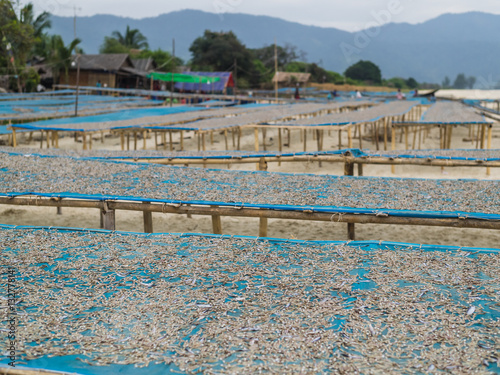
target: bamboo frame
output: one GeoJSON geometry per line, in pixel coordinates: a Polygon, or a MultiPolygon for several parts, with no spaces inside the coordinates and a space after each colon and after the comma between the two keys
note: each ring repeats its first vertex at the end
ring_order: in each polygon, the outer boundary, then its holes
{"type": "Polygon", "coordinates": [[[303,211],[294,211],[231,207],[216,207],[208,205],[194,205],[138,202],[116,201],[105,201],[62,199],[54,199],[38,197],[20,198],[6,198],[0,197],[0,204],[31,206],[89,208],[100,209],[104,224],[104,229],[115,230],[115,210],[140,211],[187,215],[249,217],[264,218],[335,222],[355,224],[381,224],[404,225],[419,225],[443,227],[487,229],[500,230],[500,220],[485,220],[465,218],[433,218],[386,216],[378,216],[374,214],[355,214],[340,212],[333,209],[328,212],[311,212],[306,206],[303,211]]]}

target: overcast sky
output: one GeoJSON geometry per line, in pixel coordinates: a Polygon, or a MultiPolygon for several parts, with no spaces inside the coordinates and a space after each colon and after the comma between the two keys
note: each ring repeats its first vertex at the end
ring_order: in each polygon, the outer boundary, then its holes
{"type": "MultiPolygon", "coordinates": [[[[273,16],[303,24],[337,28],[350,31],[355,31],[366,28],[373,21],[380,22],[376,17],[390,14],[388,21],[416,23],[422,22],[444,13],[459,13],[471,11],[479,11],[500,14],[500,0],[342,0],[182,0],[38,0],[31,0],[38,11],[45,10],[59,16],[73,16],[76,7],[77,16],[88,16],[98,14],[110,14],[135,18],[153,17],[160,14],[183,9],[196,9],[214,13],[231,12],[273,16]]],[[[25,4],[27,0],[21,0],[25,4]]]]}

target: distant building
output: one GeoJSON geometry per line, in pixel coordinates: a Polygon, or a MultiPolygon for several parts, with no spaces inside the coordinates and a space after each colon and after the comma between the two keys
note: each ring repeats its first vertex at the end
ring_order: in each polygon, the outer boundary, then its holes
{"type": "MultiPolygon", "coordinates": [[[[149,72],[153,71],[156,67],[156,63],[151,58],[131,60],[128,54],[100,54],[96,55],[79,55],[80,73],[79,85],[84,86],[95,86],[99,80],[103,87],[116,88],[148,88],[149,81],[146,77],[149,72]]],[[[68,83],[71,85],[77,85],[77,67],[76,56],[71,57],[75,63],[69,71],[68,83]]]]}
{"type": "Polygon", "coordinates": [[[298,83],[302,86],[307,85],[312,74],[308,73],[283,72],[276,72],[276,73],[272,80],[273,84],[277,81],[279,85],[286,86],[290,86],[294,85],[298,83]]]}
{"type": "Polygon", "coordinates": [[[187,74],[195,76],[214,77],[219,78],[219,81],[212,83],[201,84],[195,83],[176,83],[174,88],[178,91],[189,92],[193,92],[214,93],[231,95],[234,91],[235,84],[232,72],[193,72],[187,71],[182,74],[187,74]]]}

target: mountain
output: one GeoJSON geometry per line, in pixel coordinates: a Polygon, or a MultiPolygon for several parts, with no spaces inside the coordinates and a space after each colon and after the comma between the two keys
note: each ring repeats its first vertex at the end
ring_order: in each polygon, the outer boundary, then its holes
{"type": "MultiPolygon", "coordinates": [[[[117,30],[123,33],[127,25],[140,30],[147,38],[152,49],[160,48],[170,51],[175,37],[176,55],[187,61],[190,57],[189,48],[192,42],[207,29],[214,31],[233,31],[248,48],[257,48],[274,43],[275,37],[279,45],[289,43],[306,52],[308,61],[318,63],[326,69],[342,72],[351,64],[361,59],[374,61],[381,68],[384,78],[401,77],[413,77],[420,81],[439,83],[447,76],[453,80],[458,73],[477,76],[479,82],[497,82],[500,78],[498,63],[500,56],[500,15],[475,12],[459,14],[447,14],[420,24],[390,23],[379,27],[352,33],[333,28],[324,28],[299,24],[272,17],[241,14],[216,14],[193,10],[184,10],[160,15],[154,18],[134,19],[108,15],[97,15],[90,17],[78,17],[77,22],[77,36],[83,40],[82,47],[86,53],[97,53],[105,37],[117,30]]],[[[66,43],[73,39],[73,18],[52,16],[52,32],[63,36],[66,43]]]]}

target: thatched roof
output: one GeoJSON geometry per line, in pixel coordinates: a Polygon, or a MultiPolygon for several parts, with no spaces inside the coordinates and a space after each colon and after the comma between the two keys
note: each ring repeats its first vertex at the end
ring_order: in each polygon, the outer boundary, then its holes
{"type": "Polygon", "coordinates": [[[311,74],[309,73],[298,73],[292,72],[294,73],[284,72],[277,72],[273,78],[272,82],[285,83],[290,83],[295,82],[302,83],[306,83],[309,81],[311,74]]]}
{"type": "Polygon", "coordinates": [[[147,57],[149,58],[135,59],[131,59],[133,66],[136,70],[144,72],[148,72],[148,73],[153,71],[157,68],[157,64],[156,63],[152,57],[147,57]]]}
{"type": "MultiPolygon", "coordinates": [[[[83,70],[106,71],[118,71],[123,68],[133,68],[133,65],[130,59],[128,54],[99,54],[95,55],[80,55],[79,59],[80,69],[83,70]]],[[[76,61],[76,56],[73,56],[71,60],[76,61]]],[[[73,69],[77,69],[74,66],[73,69]]]]}

